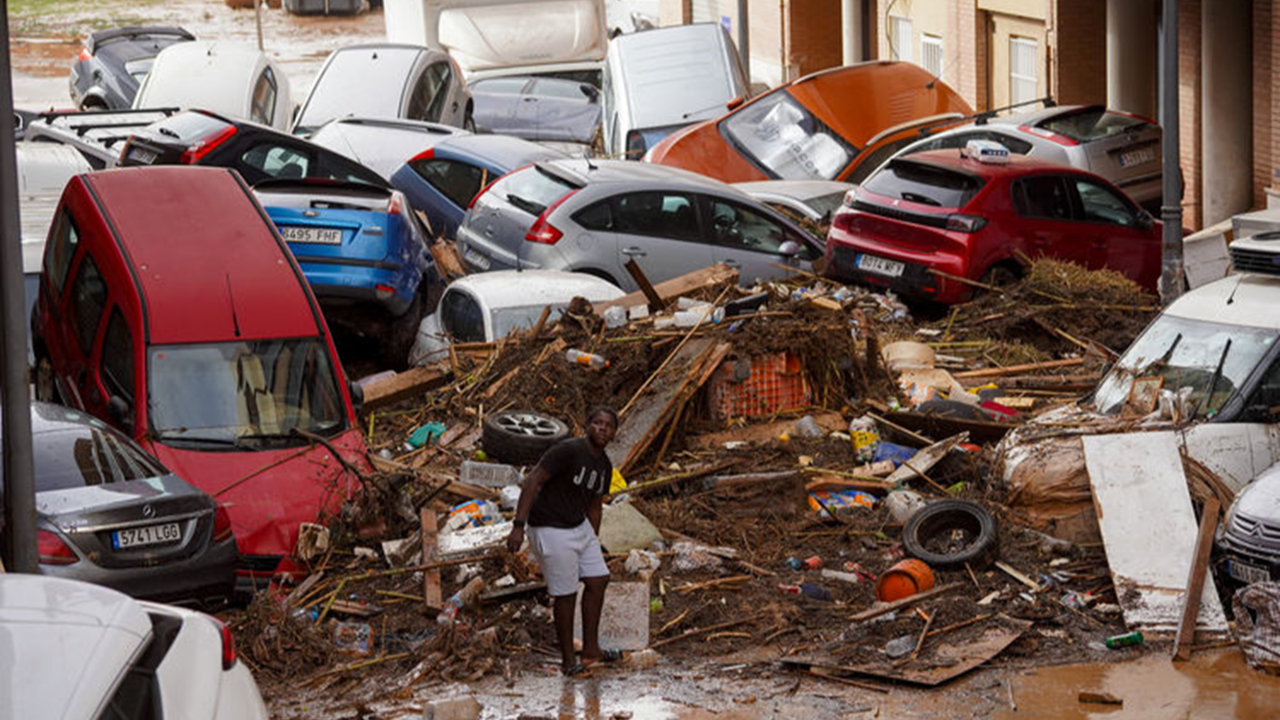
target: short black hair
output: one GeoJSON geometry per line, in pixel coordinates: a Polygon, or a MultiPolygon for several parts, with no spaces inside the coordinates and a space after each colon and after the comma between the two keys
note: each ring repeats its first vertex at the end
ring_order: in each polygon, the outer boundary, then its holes
{"type": "Polygon", "coordinates": [[[588,424],[598,415],[603,413],[609,415],[613,421],[616,428],[619,423],[618,413],[611,408],[606,406],[598,406],[590,410],[590,411],[587,415],[587,422],[588,424]]]}

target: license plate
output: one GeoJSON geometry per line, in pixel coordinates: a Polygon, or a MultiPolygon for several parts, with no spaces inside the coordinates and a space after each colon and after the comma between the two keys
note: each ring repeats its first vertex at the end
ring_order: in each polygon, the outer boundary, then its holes
{"type": "Polygon", "coordinates": [[[1148,163],[1156,160],[1156,154],[1153,148],[1148,147],[1120,153],[1118,157],[1118,162],[1121,167],[1126,167],[1148,163]]]}
{"type": "Polygon", "coordinates": [[[491,262],[489,258],[481,253],[471,248],[465,248],[463,254],[466,261],[476,268],[482,271],[486,271],[491,267],[491,262]]]}
{"type": "Polygon", "coordinates": [[[181,531],[178,523],[166,523],[162,524],[124,529],[112,533],[112,543],[114,548],[119,549],[142,546],[178,542],[181,538],[181,531]]]}
{"type": "Polygon", "coordinates": [[[898,277],[903,274],[905,267],[904,263],[872,255],[860,254],[857,259],[857,267],[862,270],[891,277],[898,277]]]}
{"type": "Polygon", "coordinates": [[[1265,582],[1270,581],[1270,572],[1266,569],[1243,563],[1233,558],[1227,560],[1227,570],[1229,575],[1233,578],[1246,583],[1265,582]]]}
{"type": "Polygon", "coordinates": [[[135,147],[130,149],[128,156],[130,160],[149,165],[153,163],[157,157],[157,153],[143,148],[135,147]]]}
{"type": "Polygon", "coordinates": [[[342,230],[306,227],[287,226],[280,228],[281,236],[288,242],[340,245],[342,241],[342,230]]]}

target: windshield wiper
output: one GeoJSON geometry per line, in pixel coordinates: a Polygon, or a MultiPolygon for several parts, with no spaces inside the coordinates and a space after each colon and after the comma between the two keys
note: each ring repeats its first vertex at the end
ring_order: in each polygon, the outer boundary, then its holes
{"type": "Polygon", "coordinates": [[[517,195],[509,194],[507,197],[508,202],[520,209],[535,216],[540,215],[545,209],[545,207],[537,203],[517,195]]]}
{"type": "Polygon", "coordinates": [[[1211,378],[1206,394],[1198,405],[1195,412],[1192,417],[1197,417],[1211,397],[1216,387],[1218,381],[1222,375],[1225,361],[1232,344],[1232,339],[1228,338],[1225,343],[1214,373],[1211,378]]]}
{"type": "Polygon", "coordinates": [[[900,194],[901,198],[909,201],[932,206],[939,206],[942,204],[934,199],[921,194],[910,192],[904,192],[900,194]]]}

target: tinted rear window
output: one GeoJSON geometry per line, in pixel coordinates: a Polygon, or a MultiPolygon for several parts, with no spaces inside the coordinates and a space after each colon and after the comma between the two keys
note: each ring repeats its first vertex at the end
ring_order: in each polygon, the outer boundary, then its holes
{"type": "Polygon", "coordinates": [[[530,167],[512,173],[497,181],[490,192],[504,199],[510,204],[532,215],[538,216],[549,206],[576,188],[568,182],[536,167],[530,167]]]}
{"type": "Polygon", "coordinates": [[[230,124],[222,120],[197,112],[187,112],[178,114],[152,125],[150,129],[169,139],[178,143],[189,144],[227,128],[230,124]]]}
{"type": "Polygon", "coordinates": [[[900,160],[894,160],[869,178],[863,186],[867,191],[893,198],[939,207],[960,208],[969,202],[985,183],[981,178],[930,165],[900,160]]]}
{"type": "Polygon", "coordinates": [[[1040,123],[1040,127],[1060,134],[1080,143],[1090,142],[1104,139],[1129,130],[1149,125],[1145,120],[1122,114],[1098,109],[1055,117],[1040,123]]]}
{"type": "Polygon", "coordinates": [[[32,439],[35,481],[38,491],[69,489],[115,482],[144,479],[166,474],[161,467],[123,437],[111,431],[86,426],[81,428],[48,431],[34,434],[32,439]]]}

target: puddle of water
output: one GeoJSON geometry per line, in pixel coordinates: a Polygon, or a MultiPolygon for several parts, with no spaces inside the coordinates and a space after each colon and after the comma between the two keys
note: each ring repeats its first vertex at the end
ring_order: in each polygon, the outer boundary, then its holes
{"type": "Polygon", "coordinates": [[[1051,720],[1099,719],[1116,720],[1212,719],[1269,720],[1280,714],[1280,679],[1256,672],[1248,667],[1239,651],[1233,650],[1199,654],[1187,663],[1174,663],[1164,656],[1151,655],[1123,664],[1079,665],[1040,669],[1014,678],[1011,683],[1017,711],[1005,709],[995,716],[997,720],[1017,720],[1030,717],[1051,720]],[[1082,703],[1077,699],[1081,690],[1109,694],[1124,701],[1122,706],[1082,703]]]}

